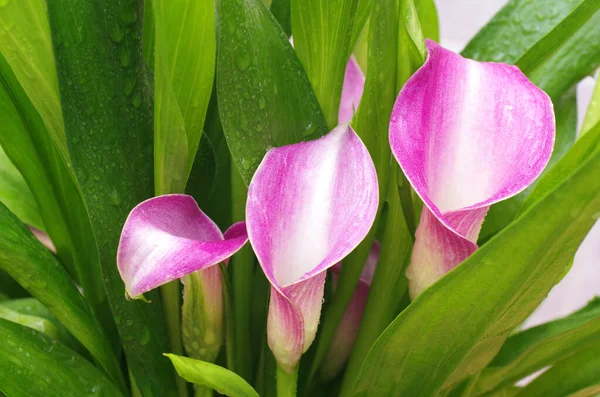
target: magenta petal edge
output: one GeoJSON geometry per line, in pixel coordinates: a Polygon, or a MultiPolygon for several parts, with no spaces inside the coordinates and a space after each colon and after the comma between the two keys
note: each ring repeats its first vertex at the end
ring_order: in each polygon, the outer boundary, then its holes
{"type": "Polygon", "coordinates": [[[546,166],[552,153],[555,136],[555,124],[552,102],[546,94],[532,83],[517,67],[499,63],[478,62],[470,60],[443,48],[431,40],[427,40],[428,57],[424,65],[410,78],[401,91],[394,106],[390,123],[390,143],[392,152],[410,183],[425,204],[416,236],[415,246],[407,273],[413,298],[446,273],[464,260],[477,249],[477,238],[489,206],[521,192],[535,180],[546,166]]]}

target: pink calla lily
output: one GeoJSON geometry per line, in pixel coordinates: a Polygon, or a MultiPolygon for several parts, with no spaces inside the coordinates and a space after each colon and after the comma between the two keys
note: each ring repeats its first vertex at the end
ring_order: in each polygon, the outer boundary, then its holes
{"type": "Polygon", "coordinates": [[[306,351],[314,339],[320,316],[326,270],[341,260],[353,250],[367,234],[375,218],[378,204],[378,187],[374,165],[364,144],[349,125],[341,125],[320,139],[272,149],[266,155],[257,170],[249,186],[246,214],[249,239],[265,274],[272,285],[267,328],[269,345],[281,367],[290,372],[294,370],[302,353],[306,351]]]}
{"type": "Polygon", "coordinates": [[[409,80],[401,91],[394,106],[390,124],[390,142],[393,153],[410,183],[425,204],[423,209],[410,264],[406,272],[410,282],[410,293],[413,298],[468,257],[478,248],[477,240],[482,224],[490,205],[518,194],[536,179],[549,161],[555,137],[555,124],[552,104],[548,96],[527,79],[517,67],[499,63],[485,63],[466,59],[427,40],[428,57],[426,62],[409,80]]]}
{"type": "Polygon", "coordinates": [[[246,225],[242,222],[232,225],[223,235],[217,225],[205,214],[200,209],[191,195],[174,194],[152,198],[141,203],[132,210],[124,225],[117,254],[117,263],[120,274],[125,284],[128,295],[135,298],[170,281],[175,280],[199,270],[205,269],[226,260],[241,248],[247,241],[246,225]]]}
{"type": "MultiPolygon", "coordinates": [[[[360,324],[366,304],[370,288],[378,261],[381,248],[379,242],[374,241],[355,290],[337,329],[330,346],[321,366],[320,372],[322,380],[327,381],[334,379],[342,370],[352,351],[358,332],[360,324]]],[[[341,263],[337,263],[332,269],[332,280],[334,288],[337,287],[339,276],[341,269],[341,263]]]]}
{"type": "Polygon", "coordinates": [[[338,124],[342,124],[349,123],[352,119],[357,110],[363,93],[365,81],[365,77],[354,56],[351,56],[347,64],[345,72],[343,87],[338,115],[338,124]]]}

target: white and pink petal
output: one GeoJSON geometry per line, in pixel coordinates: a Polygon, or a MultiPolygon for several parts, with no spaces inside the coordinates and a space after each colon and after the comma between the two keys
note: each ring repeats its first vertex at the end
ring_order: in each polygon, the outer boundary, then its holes
{"type": "Polygon", "coordinates": [[[351,252],[367,234],[374,220],[378,204],[378,188],[374,165],[365,146],[350,126],[345,125],[338,127],[320,139],[272,149],[266,155],[250,183],[246,210],[249,239],[262,267],[274,290],[271,296],[269,335],[270,346],[279,362],[294,363],[311,343],[316,333],[323,293],[324,272],[351,252]],[[284,318],[294,330],[302,328],[301,343],[297,337],[282,331],[277,318],[284,318]],[[284,337],[292,339],[284,344],[277,342],[284,337]],[[280,345],[291,350],[287,353],[279,349],[280,345]],[[294,340],[299,346],[289,345],[294,340]]]}
{"type": "Polygon", "coordinates": [[[244,223],[235,224],[226,233],[226,239],[215,223],[202,212],[191,196],[178,194],[155,197],[141,203],[132,210],[126,221],[122,232],[117,255],[117,265],[129,296],[137,297],[168,282],[226,260],[246,243],[247,235],[244,223]]]}
{"type": "Polygon", "coordinates": [[[464,58],[427,40],[428,58],[424,65],[410,78],[401,91],[394,106],[390,124],[390,142],[393,153],[407,178],[428,209],[423,211],[420,229],[408,273],[414,285],[411,289],[413,297],[463,260],[475,250],[478,235],[489,206],[521,192],[537,178],[548,162],[553,148],[555,133],[555,124],[552,104],[548,96],[527,79],[517,67],[499,63],[478,62],[464,58]]]}

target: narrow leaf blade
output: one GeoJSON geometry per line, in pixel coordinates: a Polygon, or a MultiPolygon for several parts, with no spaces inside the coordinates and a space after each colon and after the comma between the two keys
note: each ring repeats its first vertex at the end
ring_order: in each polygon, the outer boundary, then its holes
{"type": "Polygon", "coordinates": [[[235,373],[217,365],[172,354],[164,354],[170,359],[180,376],[189,382],[208,387],[224,395],[234,397],[258,397],[258,393],[242,378],[235,373]]]}

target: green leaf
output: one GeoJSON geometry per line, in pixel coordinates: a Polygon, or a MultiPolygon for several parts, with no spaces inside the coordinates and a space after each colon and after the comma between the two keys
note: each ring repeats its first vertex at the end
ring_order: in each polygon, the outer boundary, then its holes
{"type": "Polygon", "coordinates": [[[485,370],[478,376],[473,391],[473,395],[494,392],[505,386],[509,386],[528,375],[540,370],[580,351],[590,349],[591,344],[600,342],[600,299],[598,298],[589,303],[586,307],[564,318],[525,330],[509,337],[498,354],[485,370]]]}
{"type": "MultiPolygon", "coordinates": [[[[22,315],[29,316],[45,320],[53,324],[56,330],[56,339],[81,355],[87,357],[89,355],[83,347],[57,318],[52,313],[48,308],[35,298],[25,298],[21,299],[13,299],[1,302],[0,303],[0,307],[6,308],[22,315]]],[[[42,332],[44,330],[38,330],[42,332]]]]}
{"type": "Polygon", "coordinates": [[[217,68],[217,95],[222,124],[232,157],[246,184],[250,182],[252,175],[268,149],[309,139],[317,138],[327,132],[327,126],[309,81],[286,36],[272,15],[260,0],[247,0],[239,4],[233,0],[222,0],[218,14],[219,26],[219,44],[217,68]]]}
{"type": "Polygon", "coordinates": [[[351,46],[355,46],[359,39],[359,38],[363,31],[368,30],[366,26],[368,20],[372,10],[372,0],[358,0],[358,3],[355,16],[350,44],[351,46]]]}
{"type": "Polygon", "coordinates": [[[271,4],[270,9],[272,13],[280,25],[282,29],[288,37],[292,35],[291,9],[290,0],[273,0],[271,4]]]}
{"type": "Polygon", "coordinates": [[[540,40],[527,50],[515,63],[525,74],[531,74],[549,57],[558,51],[564,43],[568,42],[575,34],[580,29],[585,25],[600,7],[600,3],[594,0],[584,0],[563,20],[553,29],[540,40]]]}
{"type": "Polygon", "coordinates": [[[65,327],[88,349],[112,378],[124,386],[118,362],[107,339],[98,323],[91,313],[83,298],[64,269],[56,259],[4,205],[0,204],[0,256],[0,267],[9,274],[42,303],[47,306],[65,327]]]}
{"type": "Polygon", "coordinates": [[[25,223],[40,230],[45,230],[38,206],[27,184],[18,170],[12,163],[0,145],[0,184],[2,188],[0,191],[0,201],[4,204],[25,223]]]}
{"type": "Polygon", "coordinates": [[[0,142],[7,155],[21,173],[37,202],[46,229],[56,249],[60,261],[83,289],[87,300],[109,334],[113,334],[114,326],[111,319],[103,285],[95,239],[87,212],[74,178],[52,139],[39,114],[23,90],[10,67],[0,54],[0,117],[3,121],[0,125],[0,142]]]}
{"type": "Polygon", "coordinates": [[[0,375],[0,390],[8,396],[23,396],[38,397],[58,396],[65,397],[96,396],[102,395],[119,397],[125,395],[104,374],[87,361],[68,348],[39,332],[5,320],[0,319],[0,375]]]}
{"type": "Polygon", "coordinates": [[[169,396],[176,395],[175,376],[167,360],[161,355],[168,347],[159,297],[156,292],[146,295],[153,303],[126,300],[124,286],[117,269],[115,261],[121,228],[131,208],[153,195],[153,146],[152,89],[149,79],[149,72],[142,58],[142,27],[143,5],[141,0],[106,0],[100,8],[97,3],[84,0],[47,0],[58,73],[59,83],[67,141],[72,163],[88,210],[99,251],[104,285],[126,355],[128,366],[142,395],[169,396]]]}
{"type": "Polygon", "coordinates": [[[216,95],[216,87],[213,87],[213,94],[210,102],[200,147],[194,163],[186,189],[186,193],[192,195],[203,210],[222,230],[226,230],[232,223],[231,214],[231,156],[223,133],[218,111],[218,107],[216,95]],[[210,190],[206,188],[206,183],[211,185],[210,190]]]}
{"type": "Polygon", "coordinates": [[[364,395],[368,392],[377,395],[408,395],[431,396],[447,392],[466,378],[481,371],[490,361],[512,331],[538,306],[558,280],[585,236],[595,222],[595,215],[600,209],[600,152],[598,152],[571,174],[513,223],[480,248],[470,257],[423,293],[397,317],[372,347],[354,387],[352,395],[364,395]]]}
{"type": "Polygon", "coordinates": [[[57,77],[45,0],[24,0],[22,1],[7,1],[0,9],[0,52],[6,60],[14,72],[18,81],[41,117],[60,154],[65,159],[69,159],[68,155],[61,109],[57,77]]]}
{"type": "Polygon", "coordinates": [[[297,55],[305,69],[325,116],[329,129],[333,129],[338,123],[338,114],[346,66],[354,43],[351,43],[354,19],[357,11],[358,0],[291,0],[291,8],[292,28],[294,35],[294,45],[297,55]]]}
{"type": "MultiPolygon", "coordinates": [[[[354,126],[369,149],[375,163],[380,183],[381,211],[378,228],[384,231],[377,237],[381,245],[381,253],[361,327],[346,371],[341,394],[348,395],[371,345],[394,318],[407,285],[404,273],[404,266],[412,248],[412,232],[414,225],[412,203],[404,194],[410,187],[392,156],[387,138],[390,116],[397,94],[408,79],[424,62],[425,45],[414,3],[410,0],[391,1],[374,3],[371,17],[369,47],[368,71],[365,88],[354,126]],[[402,191],[398,189],[399,181],[403,187],[402,191]],[[391,40],[390,37],[397,37],[397,41],[391,40]]],[[[343,271],[338,285],[344,284],[343,271]]],[[[362,269],[364,258],[357,268],[362,269]]]]}
{"type": "Polygon", "coordinates": [[[588,132],[596,123],[600,122],[600,76],[598,76],[596,82],[596,83],[589,106],[588,107],[582,127],[580,136],[588,132]]]}
{"type": "Polygon", "coordinates": [[[433,0],[414,0],[415,5],[420,23],[425,37],[433,40],[439,43],[439,25],[437,9],[433,0]]]}
{"type": "Polygon", "coordinates": [[[0,305],[0,318],[16,323],[35,330],[44,333],[52,338],[52,339],[59,340],[60,336],[57,327],[50,321],[44,318],[23,314],[8,308],[3,305],[0,305]]]}
{"type": "Polygon", "coordinates": [[[523,213],[555,188],[579,166],[595,155],[600,146],[600,121],[595,126],[590,129],[589,132],[579,139],[561,160],[544,175],[539,181],[520,209],[520,213],[523,213]]]}
{"type": "Polygon", "coordinates": [[[600,342],[596,342],[575,354],[557,363],[543,374],[525,387],[515,396],[528,397],[561,397],[565,396],[576,397],[592,397],[597,396],[600,392],[600,356],[598,352],[600,349],[600,342]]]}
{"type": "Polygon", "coordinates": [[[154,156],[155,191],[157,195],[171,193],[183,193],[197,152],[211,94],[215,67],[216,46],[214,1],[208,0],[176,1],[162,0],[152,0],[155,35],[155,57],[154,74],[155,92],[154,103],[155,107],[154,130],[155,137],[154,156]]]}
{"type": "Polygon", "coordinates": [[[242,378],[235,373],[216,365],[202,361],[170,354],[164,354],[170,359],[180,376],[189,382],[211,388],[223,395],[234,397],[258,397],[258,393],[242,378]]]}
{"type": "Polygon", "coordinates": [[[584,77],[590,74],[600,62],[600,12],[596,12],[599,3],[595,0],[537,0],[527,1],[511,0],[472,40],[463,51],[464,56],[479,60],[522,64],[528,77],[553,98],[557,98],[584,77]]]}
{"type": "MultiPolygon", "coordinates": [[[[559,99],[554,101],[554,107],[556,123],[556,137],[553,152],[549,162],[542,175],[546,173],[565,155],[575,142],[577,131],[577,100],[575,87],[568,91],[559,99]]],[[[519,194],[502,202],[492,205],[485,219],[479,238],[480,245],[485,242],[507,225],[514,220],[516,216],[537,182],[534,182],[531,186],[519,194]]]]}

